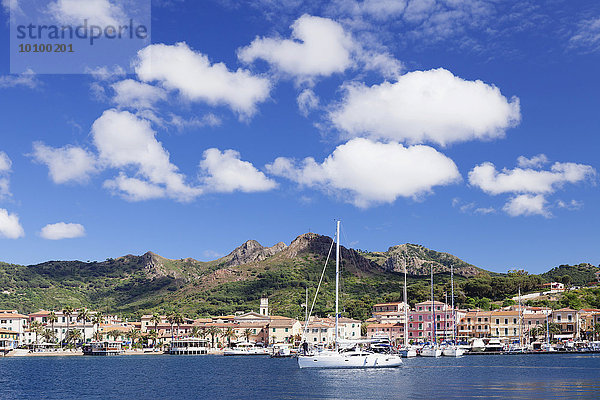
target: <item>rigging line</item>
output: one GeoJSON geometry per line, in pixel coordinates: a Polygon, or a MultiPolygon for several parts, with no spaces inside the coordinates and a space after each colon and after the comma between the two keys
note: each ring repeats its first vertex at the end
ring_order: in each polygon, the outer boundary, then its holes
{"type": "MultiPolygon", "coordinates": [[[[357,263],[355,259],[355,251],[347,246],[347,249],[350,254],[351,261],[353,265],[358,276],[362,276],[358,267],[357,263]]],[[[345,233],[345,231],[343,225],[341,227],[341,235],[343,236],[345,243],[350,243],[345,233]]],[[[343,291],[341,296],[344,296],[345,291],[343,291]]],[[[343,279],[343,275],[339,276],[343,279]]],[[[346,294],[347,297],[349,297],[349,294],[346,294]]],[[[347,272],[346,268],[343,270],[347,272]]]]}
{"type": "Polygon", "coordinates": [[[336,235],[332,235],[334,236],[334,240],[332,240],[332,244],[331,244],[325,264],[316,290],[308,317],[305,323],[303,334],[303,339],[305,339],[307,331],[308,324],[308,320],[312,314],[316,301],[319,290],[322,283],[328,262],[330,258],[333,247],[335,243],[336,237],[336,235]]]}

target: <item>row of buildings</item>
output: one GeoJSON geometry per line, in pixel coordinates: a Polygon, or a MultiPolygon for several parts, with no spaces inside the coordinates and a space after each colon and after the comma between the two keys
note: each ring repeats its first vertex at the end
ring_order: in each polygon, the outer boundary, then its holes
{"type": "Polygon", "coordinates": [[[553,340],[589,340],[600,336],[600,309],[585,309],[577,310],[566,308],[555,310],[546,307],[512,306],[492,311],[452,309],[447,303],[426,301],[415,305],[414,310],[402,302],[376,304],[373,308],[373,317],[367,320],[367,337],[384,335],[398,343],[404,343],[405,323],[409,343],[430,342],[434,335],[437,340],[448,340],[455,336],[458,340],[465,341],[474,338],[497,338],[507,341],[520,340],[529,341],[545,335],[546,326],[553,340]]]}
{"type": "MultiPolygon", "coordinates": [[[[131,331],[138,331],[138,341],[142,339],[152,344],[168,344],[172,339],[194,335],[207,338],[214,347],[224,347],[233,341],[243,341],[247,340],[266,345],[278,343],[290,343],[299,342],[306,324],[296,319],[269,314],[268,299],[262,299],[259,312],[237,313],[233,315],[194,319],[184,318],[178,323],[172,323],[166,315],[143,315],[139,321],[128,321],[112,315],[103,315],[102,322],[94,323],[96,312],[89,312],[91,318],[81,318],[79,309],[66,314],[62,311],[41,311],[27,315],[21,314],[15,310],[0,310],[0,351],[6,351],[24,345],[34,345],[65,342],[69,331],[79,330],[79,342],[110,339],[125,342],[131,342],[131,331]],[[34,329],[35,325],[43,329],[34,329]]],[[[335,333],[335,321],[333,317],[325,318],[311,317],[306,328],[306,340],[317,345],[328,345],[334,341],[335,333]]],[[[361,335],[361,321],[348,318],[339,318],[338,325],[340,339],[358,339],[361,335]]]]}

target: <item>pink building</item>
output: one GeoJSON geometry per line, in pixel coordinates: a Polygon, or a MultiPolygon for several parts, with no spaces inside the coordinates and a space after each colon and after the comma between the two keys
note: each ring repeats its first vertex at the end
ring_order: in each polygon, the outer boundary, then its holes
{"type": "MultiPolygon", "coordinates": [[[[416,342],[424,342],[431,341],[432,337],[432,301],[417,303],[414,311],[409,312],[408,336],[409,340],[416,342]]],[[[435,333],[438,341],[452,338],[453,324],[453,315],[451,307],[442,302],[434,301],[433,305],[435,313],[435,333]]],[[[460,318],[457,315],[457,320],[460,318]]]]}

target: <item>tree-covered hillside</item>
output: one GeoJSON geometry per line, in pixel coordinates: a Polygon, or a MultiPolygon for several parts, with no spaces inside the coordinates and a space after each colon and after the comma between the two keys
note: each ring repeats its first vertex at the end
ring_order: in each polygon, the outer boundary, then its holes
{"type": "MultiPolygon", "coordinates": [[[[28,266],[0,263],[0,309],[15,308],[25,313],[42,309],[59,309],[65,306],[84,307],[136,317],[144,313],[179,311],[191,317],[232,313],[236,311],[257,310],[260,296],[269,296],[272,313],[298,318],[303,317],[306,289],[312,299],[331,245],[331,238],[314,234],[299,235],[289,246],[280,243],[272,247],[262,247],[258,242],[248,241],[223,258],[209,262],[201,262],[191,259],[170,260],[149,252],[141,256],[130,255],[100,262],[54,261],[28,266]]],[[[373,303],[403,300],[403,272],[388,267],[393,260],[407,263],[409,302],[413,304],[430,298],[429,274],[422,275],[424,262],[438,263],[434,287],[435,299],[443,301],[451,295],[450,275],[446,268],[448,263],[461,263],[455,278],[456,303],[468,307],[490,308],[494,301],[502,303],[516,294],[519,288],[524,293],[535,290],[544,282],[568,276],[574,284],[588,280],[598,268],[585,264],[574,266],[561,266],[541,275],[529,275],[523,272],[504,274],[489,273],[448,254],[435,252],[424,247],[394,246],[388,253],[366,253],[342,248],[342,307],[344,314],[356,318],[365,319],[370,316],[373,303]]],[[[316,314],[323,315],[334,313],[334,262],[330,260],[315,308],[316,314]]]]}

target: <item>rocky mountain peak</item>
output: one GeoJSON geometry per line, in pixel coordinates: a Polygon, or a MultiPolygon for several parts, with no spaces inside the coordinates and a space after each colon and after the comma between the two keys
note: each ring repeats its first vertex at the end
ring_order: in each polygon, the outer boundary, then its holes
{"type": "Polygon", "coordinates": [[[227,266],[236,266],[249,263],[262,261],[284,250],[287,246],[282,241],[271,247],[263,247],[260,243],[255,240],[248,240],[240,246],[233,250],[226,258],[230,259],[226,263],[227,266]]]}

